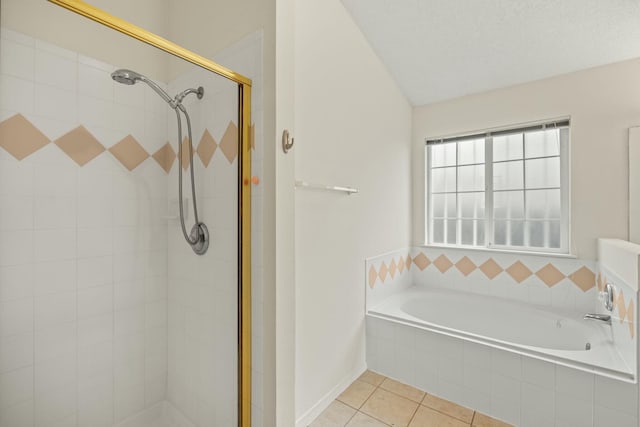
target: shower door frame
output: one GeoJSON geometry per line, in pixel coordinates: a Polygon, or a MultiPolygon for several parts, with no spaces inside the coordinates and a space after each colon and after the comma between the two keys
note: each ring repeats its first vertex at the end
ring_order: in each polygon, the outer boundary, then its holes
{"type": "Polygon", "coordinates": [[[239,148],[237,185],[239,194],[238,201],[238,298],[237,302],[238,324],[238,427],[251,427],[251,142],[250,137],[251,115],[251,95],[252,81],[246,77],[153,33],[95,7],[80,0],[47,0],[51,2],[124,34],[199,66],[236,83],[238,87],[238,140],[239,148]]]}

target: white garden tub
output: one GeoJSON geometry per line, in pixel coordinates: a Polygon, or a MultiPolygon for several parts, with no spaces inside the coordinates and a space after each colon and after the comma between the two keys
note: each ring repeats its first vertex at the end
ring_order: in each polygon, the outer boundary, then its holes
{"type": "Polygon", "coordinates": [[[582,319],[584,313],[567,314],[495,297],[415,286],[392,297],[368,311],[368,315],[481,344],[535,358],[629,382],[635,382],[634,370],[627,366],[614,346],[610,325],[582,319]]]}

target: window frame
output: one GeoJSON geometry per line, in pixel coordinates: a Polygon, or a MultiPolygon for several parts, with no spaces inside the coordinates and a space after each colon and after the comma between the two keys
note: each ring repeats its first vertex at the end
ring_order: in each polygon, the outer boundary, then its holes
{"type": "MultiPolygon", "coordinates": [[[[561,118],[517,125],[513,125],[476,132],[470,132],[435,138],[425,138],[423,176],[425,187],[423,194],[424,198],[424,218],[423,216],[425,246],[459,249],[489,251],[511,253],[522,253],[572,257],[571,250],[571,170],[570,150],[571,142],[571,120],[569,116],[561,118]],[[560,243],[559,248],[533,247],[527,241],[527,246],[517,246],[494,243],[494,224],[493,151],[493,137],[511,134],[523,134],[523,146],[525,139],[524,134],[534,131],[555,128],[562,129],[559,133],[560,191],[560,243]],[[456,143],[473,138],[478,139],[484,138],[484,163],[485,183],[484,190],[484,242],[473,245],[458,243],[433,243],[433,216],[431,176],[431,148],[436,140],[446,143],[456,143]],[[556,124],[566,122],[564,126],[556,126],[556,124]]],[[[456,148],[456,171],[456,192],[451,194],[456,194],[456,242],[461,242],[461,218],[458,208],[458,171],[460,167],[456,148]]],[[[527,231],[531,221],[526,219],[526,176],[524,176],[522,190],[525,195],[524,239],[528,236],[527,231]]],[[[527,160],[523,147],[522,163],[527,160]]],[[[526,175],[526,169],[523,163],[523,174],[526,175]]],[[[540,221],[550,221],[544,219],[540,221]]]]}

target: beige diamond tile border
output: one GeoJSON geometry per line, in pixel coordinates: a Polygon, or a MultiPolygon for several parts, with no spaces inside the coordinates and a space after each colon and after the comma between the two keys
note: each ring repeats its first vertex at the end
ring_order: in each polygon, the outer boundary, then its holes
{"type": "MultiPolygon", "coordinates": [[[[152,157],[165,172],[169,173],[177,157],[171,145],[167,143],[152,155],[146,151],[132,135],[127,136],[107,151],[104,145],[82,125],[74,128],[53,142],[57,146],[75,162],[80,166],[84,166],[92,160],[108,151],[131,172],[148,158],[152,157]]],[[[46,146],[51,142],[47,136],[21,114],[16,114],[0,122],[0,147],[6,151],[18,160],[22,160],[46,146]]],[[[197,146],[193,146],[193,154],[199,156],[206,168],[218,148],[231,164],[238,155],[238,130],[236,124],[230,121],[219,145],[206,128],[197,146]]],[[[183,158],[179,161],[186,170],[189,163],[187,144],[183,140],[183,158]]],[[[252,124],[250,130],[250,147],[255,151],[255,124],[252,124]]],[[[407,261],[404,266],[408,268],[411,261],[407,261]]]]}
{"type": "Polygon", "coordinates": [[[375,264],[370,265],[368,272],[368,284],[371,289],[373,289],[378,281],[379,280],[381,284],[386,282],[387,279],[392,280],[404,274],[409,274],[409,267],[411,263],[411,258],[408,254],[407,256],[402,255],[398,257],[395,256],[388,260],[380,262],[377,268],[375,264]]]}

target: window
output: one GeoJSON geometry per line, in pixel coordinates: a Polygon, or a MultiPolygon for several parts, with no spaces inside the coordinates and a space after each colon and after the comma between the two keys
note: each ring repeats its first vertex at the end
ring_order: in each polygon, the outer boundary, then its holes
{"type": "Polygon", "coordinates": [[[568,253],[569,228],[568,159],[569,120],[562,120],[537,125],[436,140],[426,140],[427,244],[543,252],[568,253]]]}

